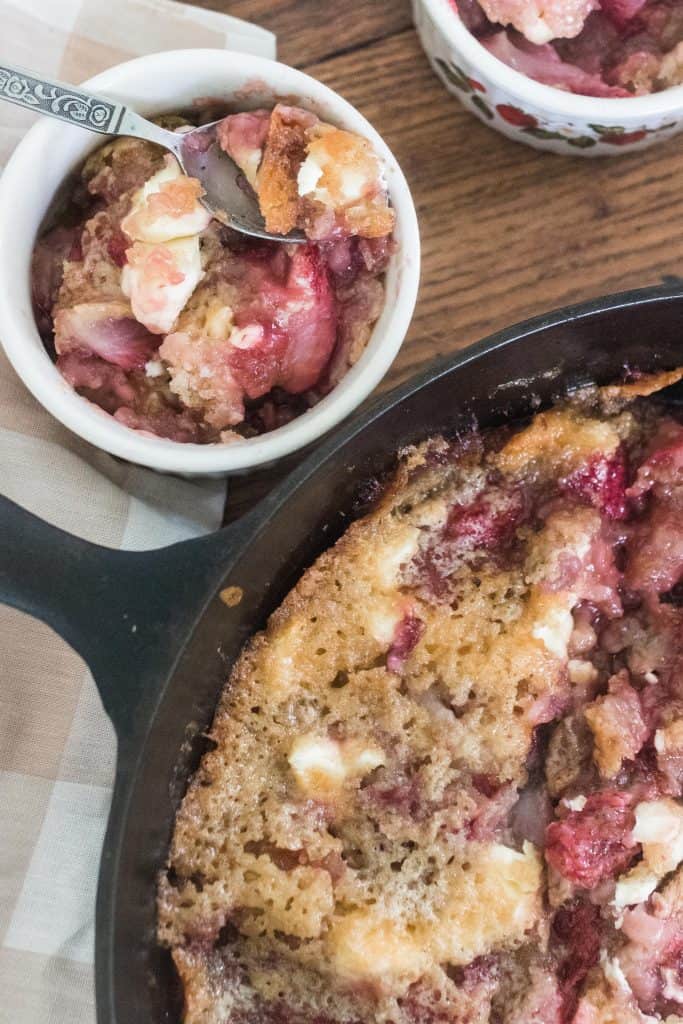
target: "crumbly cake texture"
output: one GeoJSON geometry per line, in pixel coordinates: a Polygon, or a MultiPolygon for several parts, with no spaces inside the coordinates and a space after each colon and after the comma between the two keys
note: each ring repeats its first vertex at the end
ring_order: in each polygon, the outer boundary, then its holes
{"type": "MultiPolygon", "coordinates": [[[[364,351],[384,303],[383,276],[391,256],[394,220],[380,162],[368,141],[328,125],[301,108],[279,105],[273,109],[225,116],[216,128],[216,140],[236,161],[257,192],[269,229],[284,234],[299,225],[311,241],[304,245],[246,239],[216,222],[203,205],[200,182],[183,174],[175,158],[141,139],[118,139],[97,149],[84,164],[63,223],[39,239],[33,259],[33,295],[40,329],[62,375],[80,393],[128,427],[181,442],[228,443],[282,426],[329,394],[364,351]]],[[[165,118],[166,127],[183,131],[183,118],[165,118]]]]}
{"type": "Polygon", "coordinates": [[[370,514],[358,521],[307,572],[235,664],[209,733],[211,742],[177,814],[169,859],[158,888],[158,940],[170,949],[185,993],[185,1024],[379,1022],[398,1024],[615,1024],[683,1021],[683,656],[683,423],[643,396],[683,377],[683,371],[583,394],[532,419],[523,429],[431,441],[402,453],[395,476],[370,514]]]}
{"type": "Polygon", "coordinates": [[[393,230],[394,215],[387,202],[387,193],[381,164],[370,143],[356,134],[325,124],[313,114],[298,108],[279,104],[273,111],[261,110],[227,117],[219,129],[219,139],[222,146],[239,165],[258,196],[260,207],[269,231],[286,234],[298,227],[310,238],[324,239],[342,233],[371,238],[382,238],[393,230]]]}

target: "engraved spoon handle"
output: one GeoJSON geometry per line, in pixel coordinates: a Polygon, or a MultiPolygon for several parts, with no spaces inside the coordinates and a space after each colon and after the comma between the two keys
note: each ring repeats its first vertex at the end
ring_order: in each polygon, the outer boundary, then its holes
{"type": "Polygon", "coordinates": [[[179,145],[178,137],[143,118],[125,105],[87,91],[81,88],[41,77],[26,69],[5,63],[0,65],[0,98],[34,112],[49,116],[100,134],[137,136],[173,149],[179,145]]]}

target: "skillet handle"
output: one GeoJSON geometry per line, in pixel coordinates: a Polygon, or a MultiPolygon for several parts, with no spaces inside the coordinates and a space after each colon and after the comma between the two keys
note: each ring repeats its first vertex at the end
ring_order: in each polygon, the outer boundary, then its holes
{"type": "Polygon", "coordinates": [[[234,528],[153,551],[136,552],[118,551],[92,544],[52,526],[0,494],[0,601],[46,622],[81,655],[93,673],[104,707],[113,722],[120,741],[128,739],[144,717],[143,708],[156,696],[207,601],[212,598],[224,574],[227,554],[233,547],[234,528]]]}

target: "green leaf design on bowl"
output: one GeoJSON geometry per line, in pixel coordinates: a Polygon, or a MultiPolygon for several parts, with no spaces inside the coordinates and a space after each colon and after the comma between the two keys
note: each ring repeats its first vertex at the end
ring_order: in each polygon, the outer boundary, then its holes
{"type": "Polygon", "coordinates": [[[568,144],[576,148],[583,149],[590,148],[598,144],[596,140],[587,136],[579,136],[579,137],[567,139],[568,144]]]}
{"type": "Polygon", "coordinates": [[[565,136],[560,133],[536,127],[526,127],[521,129],[522,133],[527,134],[539,139],[556,139],[566,141],[565,136]]]}
{"type": "Polygon", "coordinates": [[[483,113],[486,118],[490,120],[494,120],[494,115],[488,104],[476,93],[471,96],[472,104],[483,113]]]}
{"type": "Polygon", "coordinates": [[[464,73],[460,68],[441,59],[435,57],[434,60],[440,70],[449,83],[465,93],[472,93],[473,89],[469,81],[464,73]]]}
{"type": "Polygon", "coordinates": [[[589,124],[589,128],[600,135],[623,134],[625,130],[623,126],[607,126],[595,124],[589,124]]]}

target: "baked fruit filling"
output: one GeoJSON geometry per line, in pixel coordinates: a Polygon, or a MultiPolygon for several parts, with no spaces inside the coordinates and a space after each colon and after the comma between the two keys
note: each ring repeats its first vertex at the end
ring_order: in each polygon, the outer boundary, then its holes
{"type": "Polygon", "coordinates": [[[451,0],[465,25],[493,55],[514,69],[542,83],[583,95],[603,97],[625,97],[652,93],[683,83],[683,8],[674,0],[513,0],[451,0]]]}
{"type": "Polygon", "coordinates": [[[170,949],[184,989],[186,1024],[249,1022],[444,1024],[681,1024],[683,1011],[683,420],[649,395],[683,377],[681,371],[603,389],[588,389],[517,428],[432,440],[402,453],[396,473],[371,510],[310,568],[236,663],[209,733],[211,742],[178,812],[168,862],[158,888],[158,940],[170,949]]]}
{"type": "MultiPolygon", "coordinates": [[[[320,121],[309,111],[279,104],[273,109],[225,116],[217,127],[217,141],[244,172],[244,187],[255,191],[269,231],[286,234],[296,227],[307,233],[308,244],[274,243],[242,237],[211,218],[203,204],[200,182],[183,174],[175,158],[143,140],[119,139],[100,148],[86,161],[61,224],[38,240],[33,259],[33,294],[40,330],[61,374],[80,393],[130,428],[182,442],[229,442],[277,428],[306,410],[332,390],[363,352],[384,303],[383,275],[391,255],[394,220],[378,156],[366,140],[320,121]]],[[[171,117],[165,124],[181,131],[185,121],[171,117]]]]}

